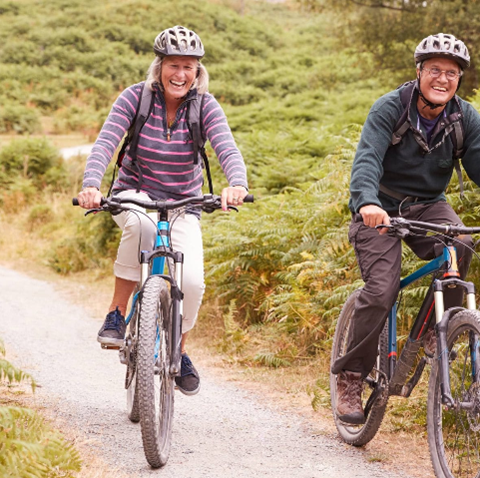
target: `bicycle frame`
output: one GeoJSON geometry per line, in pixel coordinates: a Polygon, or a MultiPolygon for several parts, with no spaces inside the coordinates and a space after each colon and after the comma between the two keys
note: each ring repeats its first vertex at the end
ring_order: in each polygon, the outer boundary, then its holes
{"type": "Polygon", "coordinates": [[[421,345],[423,336],[430,321],[432,308],[435,307],[435,319],[438,336],[438,350],[442,351],[437,358],[441,361],[443,378],[442,401],[448,406],[454,407],[454,401],[451,395],[448,368],[448,354],[443,353],[446,348],[448,323],[451,317],[462,308],[455,307],[445,311],[443,290],[447,287],[462,287],[466,292],[467,309],[476,310],[475,297],[475,288],[473,283],[461,280],[458,269],[456,248],[450,243],[444,246],[442,255],[432,260],[400,281],[400,290],[423,277],[441,270],[446,263],[446,267],[442,279],[433,279],[434,300],[425,318],[421,314],[428,298],[427,296],[413,325],[406,343],[397,361],[397,302],[393,305],[388,317],[388,366],[389,394],[408,397],[420,378],[427,360],[424,356],[418,364],[410,380],[405,383],[421,345]]]}
{"type": "MultiPolygon", "coordinates": [[[[184,255],[180,252],[173,251],[169,242],[170,223],[168,219],[168,213],[164,213],[158,212],[157,233],[155,247],[153,251],[141,251],[141,270],[140,289],[134,296],[132,302],[131,310],[126,319],[126,323],[129,323],[134,313],[137,301],[143,289],[144,284],[151,275],[158,275],[170,283],[170,287],[172,302],[172,312],[171,316],[172,320],[170,332],[171,336],[171,355],[172,359],[169,373],[173,376],[180,374],[181,354],[181,342],[182,338],[181,325],[183,314],[183,295],[181,291],[183,280],[183,267],[184,255]],[[164,273],[167,265],[167,259],[172,259],[174,266],[174,276],[164,273]]],[[[155,350],[155,361],[157,358],[160,345],[160,336],[157,331],[155,350]]]]}

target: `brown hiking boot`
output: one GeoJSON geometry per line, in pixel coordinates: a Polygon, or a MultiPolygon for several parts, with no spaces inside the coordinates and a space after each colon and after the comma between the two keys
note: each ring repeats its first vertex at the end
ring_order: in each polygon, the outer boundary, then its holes
{"type": "Polygon", "coordinates": [[[363,388],[363,380],[360,373],[347,371],[342,371],[337,376],[336,411],[338,418],[344,422],[351,424],[364,424],[365,420],[364,409],[363,411],[361,396],[363,388]]]}

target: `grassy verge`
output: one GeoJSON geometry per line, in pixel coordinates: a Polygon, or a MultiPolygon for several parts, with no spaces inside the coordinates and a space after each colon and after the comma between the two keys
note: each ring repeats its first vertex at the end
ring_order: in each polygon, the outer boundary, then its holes
{"type": "Polygon", "coordinates": [[[35,384],[32,377],[14,366],[5,357],[6,352],[2,342],[0,343],[0,476],[14,478],[54,478],[58,477],[73,478],[81,468],[81,459],[75,447],[58,432],[51,427],[42,416],[33,409],[24,407],[20,399],[19,393],[24,393],[22,389],[14,386],[30,380],[33,391],[35,384]]]}

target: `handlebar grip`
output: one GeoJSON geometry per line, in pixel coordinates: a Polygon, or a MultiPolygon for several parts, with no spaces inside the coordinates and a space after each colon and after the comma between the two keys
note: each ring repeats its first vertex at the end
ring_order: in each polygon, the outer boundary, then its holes
{"type": "Polygon", "coordinates": [[[244,203],[252,203],[254,202],[254,198],[253,194],[248,194],[243,200],[244,203]]]}
{"type": "MultiPolygon", "coordinates": [[[[76,198],[72,198],[72,205],[74,206],[78,206],[80,205],[78,199],[78,198],[74,197],[76,198]]],[[[102,196],[100,203],[102,206],[106,204],[107,202],[107,200],[103,197],[102,196]]]]}

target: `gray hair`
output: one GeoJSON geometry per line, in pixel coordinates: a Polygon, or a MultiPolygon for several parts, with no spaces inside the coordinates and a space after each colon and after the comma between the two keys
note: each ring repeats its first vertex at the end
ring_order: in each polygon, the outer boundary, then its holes
{"type": "MultiPolygon", "coordinates": [[[[161,76],[163,59],[164,57],[156,56],[154,60],[151,64],[147,72],[146,84],[149,89],[153,90],[154,83],[158,83],[162,89],[161,76]]],[[[209,81],[209,76],[207,71],[205,67],[202,63],[198,62],[199,73],[193,84],[191,88],[197,88],[198,94],[203,94],[208,91],[209,81]]]]}

